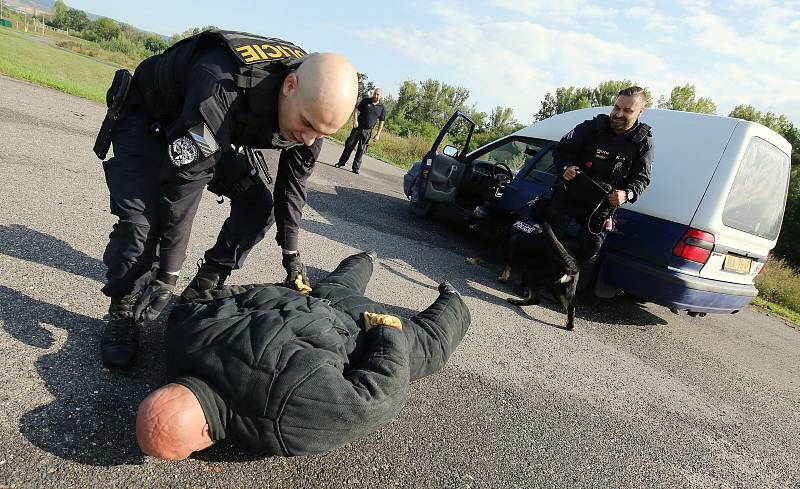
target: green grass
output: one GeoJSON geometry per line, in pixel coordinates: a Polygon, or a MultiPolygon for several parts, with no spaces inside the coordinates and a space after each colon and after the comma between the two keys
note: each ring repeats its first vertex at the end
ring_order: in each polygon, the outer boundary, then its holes
{"type": "Polygon", "coordinates": [[[800,325],[800,316],[797,312],[783,306],[770,302],[757,296],[752,303],[754,305],[771,312],[779,316],[796,324],[800,325]]]}
{"type": "Polygon", "coordinates": [[[86,56],[111,63],[115,65],[129,68],[132,72],[136,67],[144,58],[140,56],[135,58],[121,52],[107,50],[102,48],[96,43],[76,38],[70,38],[57,41],[56,45],[61,48],[86,56]]]}
{"type": "Polygon", "coordinates": [[[800,325],[800,273],[785,261],[777,258],[770,258],[763,273],[756,281],[756,285],[759,290],[759,296],[754,304],[768,309],[800,325]]]}
{"type": "Polygon", "coordinates": [[[105,102],[105,94],[117,68],[90,58],[66,51],[53,46],[51,37],[30,33],[25,34],[8,28],[0,28],[0,73],[99,102],[105,102]]]}

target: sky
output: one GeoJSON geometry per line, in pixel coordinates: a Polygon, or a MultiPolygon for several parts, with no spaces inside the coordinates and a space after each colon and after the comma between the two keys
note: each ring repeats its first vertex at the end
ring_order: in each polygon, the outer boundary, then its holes
{"type": "Polygon", "coordinates": [[[488,113],[496,106],[511,107],[518,122],[530,123],[545,94],[563,86],[594,86],[608,79],[629,79],[650,90],[656,100],[677,85],[694,84],[698,94],[715,100],[720,115],[726,115],[738,104],[750,104],[760,111],[787,115],[795,126],[800,126],[800,0],[729,0],[725,2],[698,0],[655,1],[515,0],[459,1],[378,0],[371,2],[274,1],[144,0],[67,0],[66,5],[167,35],[205,24],[289,40],[307,51],[333,51],[345,54],[357,69],[387,93],[396,96],[403,80],[421,81],[431,78],[470,90],[469,103],[488,113]]]}

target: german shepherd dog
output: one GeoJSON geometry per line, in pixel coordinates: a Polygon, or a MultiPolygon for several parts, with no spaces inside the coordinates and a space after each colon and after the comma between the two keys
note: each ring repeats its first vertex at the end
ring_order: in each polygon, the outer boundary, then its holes
{"type": "MultiPolygon", "coordinates": [[[[538,256],[539,262],[531,262],[524,265],[522,271],[523,285],[527,291],[527,295],[520,299],[509,297],[508,302],[517,306],[533,305],[539,303],[538,291],[542,288],[549,288],[553,296],[566,310],[567,315],[566,330],[574,329],[575,301],[577,286],[579,279],[579,264],[575,258],[555,235],[550,225],[545,221],[542,225],[543,232],[552,248],[552,252],[538,256]]],[[[509,264],[499,279],[510,277],[511,261],[514,254],[513,250],[509,255],[509,264]]],[[[513,265],[521,265],[517,263],[513,265]]]]}

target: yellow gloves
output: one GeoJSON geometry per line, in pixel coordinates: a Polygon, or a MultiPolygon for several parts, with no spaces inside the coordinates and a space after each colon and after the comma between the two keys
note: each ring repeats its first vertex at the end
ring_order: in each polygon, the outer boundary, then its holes
{"type": "Polygon", "coordinates": [[[304,283],[302,275],[298,275],[293,282],[294,288],[304,295],[308,295],[312,290],[312,288],[304,283]]]}
{"type": "Polygon", "coordinates": [[[402,330],[402,325],[401,320],[397,317],[386,314],[373,313],[369,312],[363,312],[363,317],[365,328],[365,332],[368,332],[375,327],[382,326],[392,327],[399,330],[402,330]]]}

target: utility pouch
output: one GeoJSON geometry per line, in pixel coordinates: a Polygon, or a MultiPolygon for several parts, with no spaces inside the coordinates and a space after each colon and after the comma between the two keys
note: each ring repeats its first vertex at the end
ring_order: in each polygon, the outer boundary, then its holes
{"type": "Polygon", "coordinates": [[[251,175],[251,169],[247,155],[239,152],[230,151],[223,155],[222,159],[218,164],[216,174],[208,185],[208,190],[217,195],[233,200],[245,192],[253,185],[254,181],[251,175]]]}
{"type": "Polygon", "coordinates": [[[593,179],[581,171],[574,179],[569,182],[568,189],[570,193],[570,198],[583,205],[587,209],[593,209],[590,213],[586,223],[588,231],[592,234],[597,235],[604,231],[605,221],[613,216],[617,208],[608,202],[608,196],[613,189],[609,184],[593,179]]]}
{"type": "Polygon", "coordinates": [[[246,191],[257,182],[261,182],[266,187],[273,182],[268,166],[261,152],[245,146],[242,152],[231,152],[224,156],[217,173],[208,186],[208,190],[220,196],[228,197],[231,201],[235,199],[246,191]]]}
{"type": "Polygon", "coordinates": [[[586,209],[594,209],[604,200],[608,197],[612,190],[611,185],[594,179],[580,171],[572,180],[566,182],[566,186],[570,201],[586,209]]]}
{"type": "Polygon", "coordinates": [[[106,99],[108,110],[97,136],[93,149],[94,153],[103,161],[106,157],[110,146],[114,128],[117,122],[129,92],[133,77],[129,70],[121,69],[116,71],[111,85],[106,95],[106,99]]]}

